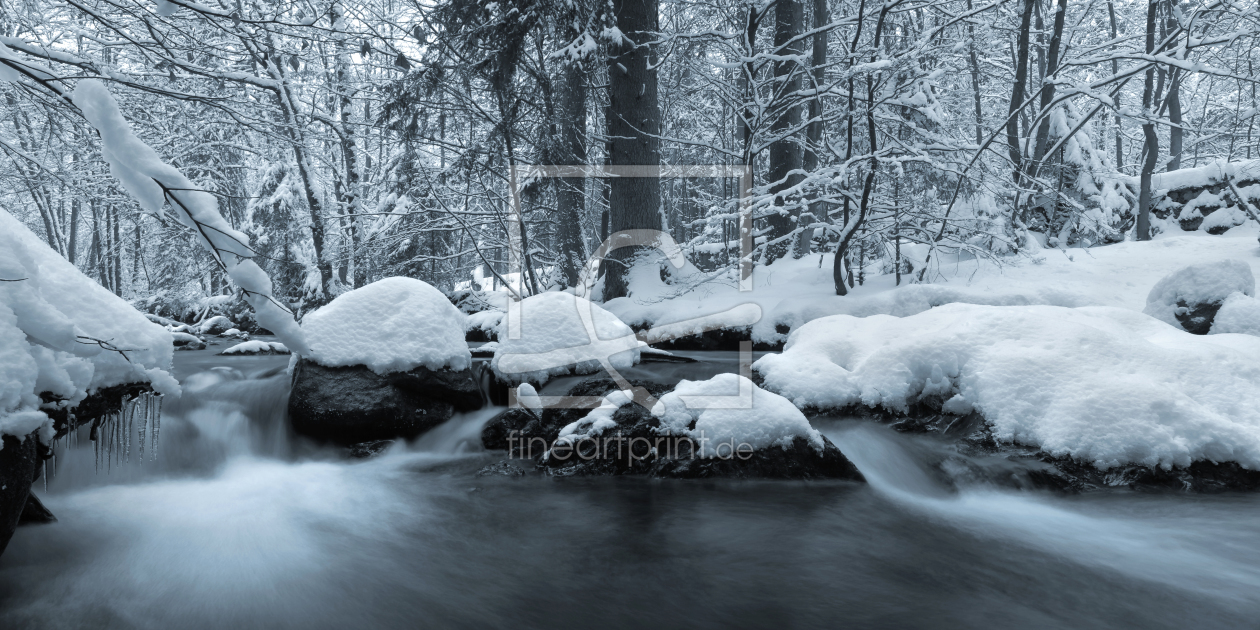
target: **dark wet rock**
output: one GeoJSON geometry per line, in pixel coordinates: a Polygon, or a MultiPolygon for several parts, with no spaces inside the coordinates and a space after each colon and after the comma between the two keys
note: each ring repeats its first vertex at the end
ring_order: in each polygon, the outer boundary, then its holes
{"type": "Polygon", "coordinates": [[[295,367],[289,409],[291,423],[297,433],[323,441],[347,445],[397,438],[413,438],[450,419],[455,412],[477,409],[482,405],[481,395],[470,371],[429,370],[423,367],[382,376],[363,366],[326,367],[302,358],[295,367]]]}
{"type": "MultiPolygon", "coordinates": [[[[476,474],[478,476],[520,477],[526,476],[530,472],[511,460],[504,460],[486,466],[480,469],[476,474]]],[[[531,469],[533,464],[530,464],[531,469]]]]}
{"type": "Polygon", "coordinates": [[[2,554],[18,525],[29,499],[31,486],[37,477],[42,459],[38,451],[38,439],[33,433],[22,439],[9,435],[0,436],[4,448],[0,448],[0,554],[2,554]]]}
{"type": "Polygon", "coordinates": [[[21,514],[19,521],[19,526],[25,525],[46,524],[57,522],[57,518],[47,509],[33,492],[30,492],[25,506],[21,514]]]}
{"type": "Polygon", "coordinates": [[[679,355],[669,354],[663,351],[653,351],[649,349],[641,352],[640,359],[640,363],[696,363],[696,359],[679,355]]]}
{"type": "Polygon", "coordinates": [[[177,338],[173,342],[175,351],[189,351],[204,350],[207,346],[206,342],[198,339],[177,338]]]}
{"type": "Polygon", "coordinates": [[[379,456],[389,449],[395,442],[395,440],[377,440],[352,445],[349,450],[349,455],[354,458],[364,459],[379,456]]]}
{"type": "Polygon", "coordinates": [[[1183,328],[1188,332],[1199,335],[1205,335],[1209,333],[1215,317],[1224,301],[1207,302],[1190,305],[1184,299],[1177,302],[1178,308],[1174,315],[1183,328]]]}
{"type": "MultiPolygon", "coordinates": [[[[700,334],[687,336],[669,340],[652,343],[652,347],[664,350],[703,350],[708,351],[715,350],[736,351],[741,349],[741,342],[752,342],[751,327],[710,330],[700,334]]],[[[782,342],[772,344],[761,342],[752,343],[753,350],[781,350],[783,346],[782,342]]],[[[637,332],[642,332],[650,329],[650,324],[641,324],[632,327],[637,332]]]]}
{"type": "MultiPolygon", "coordinates": [[[[821,452],[812,447],[804,438],[799,438],[788,448],[774,447],[722,457],[701,458],[690,438],[658,435],[659,421],[648,409],[634,403],[623,405],[611,418],[618,424],[595,437],[579,440],[570,446],[554,444],[563,426],[582,419],[604,396],[619,388],[613,379],[597,379],[582,381],[569,390],[568,397],[587,402],[578,408],[545,409],[539,418],[525,410],[509,410],[490,423],[482,434],[488,448],[508,446],[510,457],[535,462],[548,473],[557,476],[645,475],[654,477],[693,478],[863,479],[855,466],[826,438],[821,452]]],[[[631,387],[644,388],[655,399],[673,389],[669,385],[645,381],[630,381],[631,387]]]]}

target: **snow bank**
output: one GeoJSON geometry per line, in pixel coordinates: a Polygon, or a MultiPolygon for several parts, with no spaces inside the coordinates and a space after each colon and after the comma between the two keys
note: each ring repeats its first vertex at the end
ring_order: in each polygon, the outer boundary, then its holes
{"type": "Polygon", "coordinates": [[[289,350],[283,343],[258,340],[253,340],[234,345],[220,352],[221,355],[234,355],[239,354],[244,355],[265,353],[284,354],[290,354],[289,350]]]}
{"type": "Polygon", "coordinates": [[[1157,191],[1178,190],[1187,188],[1208,187],[1225,181],[1226,177],[1236,184],[1243,180],[1260,179],[1260,160],[1228,162],[1222,160],[1203,167],[1189,168],[1163,173],[1152,174],[1152,189],[1157,191]]]}
{"type": "Polygon", "coordinates": [[[1225,299],[1215,317],[1209,334],[1217,334],[1236,333],[1260,336],[1260,300],[1241,293],[1234,293],[1225,299]]]}
{"type": "Polygon", "coordinates": [[[664,435],[687,436],[699,444],[701,457],[731,456],[732,452],[725,450],[719,453],[717,449],[725,444],[731,450],[747,443],[754,451],[774,447],[789,448],[797,437],[803,437],[820,453],[825,446],[821,434],[813,428],[800,410],[784,397],[756,386],[748,379],[738,374],[724,373],[705,381],[681,381],[673,391],[662,396],[653,412],[660,417],[661,425],[658,431],[664,435]]]}
{"type": "MultiPolygon", "coordinates": [[[[756,267],[752,277],[752,291],[740,292],[734,275],[671,270],[663,282],[658,274],[634,274],[630,297],[610,300],[603,306],[632,327],[668,330],[678,323],[698,329],[704,317],[721,326],[748,327],[749,307],[760,309],[760,315],[751,317],[752,340],[763,343],[782,343],[786,338],[783,328],[794,329],[818,317],[841,314],[862,317],[879,314],[909,316],[949,302],[1000,306],[1051,305],[1068,307],[1111,306],[1142,311],[1152,286],[1165,276],[1186,265],[1233,259],[1243,261],[1260,274],[1254,224],[1249,223],[1216,237],[1202,232],[1161,234],[1149,242],[1124,242],[1103,247],[1047,249],[1031,256],[1005,256],[992,259],[975,259],[938,251],[927,277],[929,284],[909,284],[908,277],[897,287],[891,274],[879,275],[878,267],[867,267],[867,281],[842,297],[833,294],[831,253],[798,259],[782,259],[767,267],[756,267]]],[[[922,257],[909,247],[903,247],[903,255],[922,257]]]]}
{"type": "Polygon", "coordinates": [[[903,412],[913,403],[945,404],[945,412],[966,413],[973,408],[983,415],[999,440],[1037,446],[1054,456],[1070,456],[1105,469],[1123,463],[1182,467],[1196,460],[1235,461],[1250,469],[1260,466],[1260,338],[1245,336],[1195,336],[1130,310],[1103,307],[1067,308],[1045,306],[995,307],[953,304],[907,318],[834,316],[812,321],[791,335],[784,353],[762,357],[753,367],[765,378],[764,386],[789,398],[800,408],[838,409],[860,404],[903,412]]]}
{"type": "Polygon", "coordinates": [[[43,426],[50,437],[51,426],[41,408],[40,392],[51,392],[73,406],[97,389],[128,383],[149,383],[160,393],[178,395],[179,386],[166,370],[170,367],[173,351],[171,334],[79,271],[4,210],[0,215],[0,300],[0,432],[22,437],[43,426]]]}
{"type": "Polygon", "coordinates": [[[308,358],[328,367],[364,365],[379,374],[410,370],[420,366],[433,370],[448,368],[458,371],[471,367],[471,355],[464,340],[464,316],[439,290],[420,280],[403,277],[390,277],[340,295],[330,303],[305,317],[301,326],[312,351],[308,358]]]}
{"type": "Polygon", "coordinates": [[[1216,262],[1192,265],[1181,268],[1160,280],[1150,291],[1143,312],[1173,326],[1182,327],[1176,318],[1179,309],[1205,303],[1220,303],[1233,293],[1239,292],[1252,297],[1255,291],[1255,280],[1250,267],[1247,263],[1239,260],[1225,260],[1216,262]]]}
{"type": "Polygon", "coordinates": [[[528,297],[519,303],[519,313],[509,312],[497,329],[498,344],[491,365],[497,375],[509,382],[544,382],[552,376],[571,373],[584,374],[596,372],[606,363],[615,369],[627,369],[639,362],[641,345],[630,328],[614,315],[584,298],[561,292],[547,292],[528,297]]]}

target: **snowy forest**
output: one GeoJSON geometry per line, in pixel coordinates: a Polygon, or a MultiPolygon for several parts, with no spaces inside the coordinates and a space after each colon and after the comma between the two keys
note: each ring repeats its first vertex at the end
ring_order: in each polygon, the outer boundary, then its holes
{"type": "MultiPolygon", "coordinates": [[[[1260,147],[1254,67],[1259,29],[1255,5],[1227,2],[779,2],[757,3],[405,2],[213,4],[128,1],[54,3],[12,1],[0,10],[8,72],[39,66],[48,73],[4,90],[0,143],[8,165],[0,181],[2,205],[103,286],[154,313],[189,320],[232,299],[231,282],[183,228],[143,211],[110,174],[95,132],[62,96],[63,80],[104,79],[139,136],[201,189],[216,195],[227,222],[248,235],[278,294],[304,312],[348,290],[397,274],[421,279],[445,291],[509,286],[522,295],[576,285],[584,263],[609,234],[626,229],[663,229],[707,272],[738,264],[741,229],[753,232],[752,263],[841,251],[829,291],[842,295],[868,275],[901,274],[903,282],[932,282],[941,248],[990,258],[1041,246],[1092,246],[1158,234],[1169,210],[1152,203],[1152,174],[1250,158],[1260,147]],[[659,181],[537,177],[526,165],[751,165],[749,190],[739,177],[671,178],[659,181]]],[[[617,265],[603,297],[627,293],[617,265]]]]}
{"type": "Polygon", "coordinates": [[[0,628],[465,628],[470,627],[1255,628],[1260,608],[1260,113],[1260,4],[1252,0],[286,0],[0,0],[0,628]]]}

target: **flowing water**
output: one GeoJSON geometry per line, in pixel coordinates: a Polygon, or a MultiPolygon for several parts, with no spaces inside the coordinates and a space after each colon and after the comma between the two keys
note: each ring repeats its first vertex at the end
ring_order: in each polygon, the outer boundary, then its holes
{"type": "MultiPolygon", "coordinates": [[[[480,450],[478,434],[495,409],[456,418],[416,441],[369,460],[348,460],[342,451],[309,445],[289,434],[283,416],[287,396],[286,357],[218,357],[204,353],[179,353],[176,368],[186,394],[165,404],[158,460],[118,464],[98,473],[85,435],[77,448],[59,448],[57,475],[40,494],[60,522],[20,528],[0,561],[0,628],[100,627],[104,628],[657,627],[1115,628],[1258,627],[1260,608],[1260,496],[1153,495],[1110,492],[1072,498],[975,486],[957,491],[926,464],[936,444],[865,422],[823,419],[817,425],[858,465],[870,483],[684,481],[478,477],[475,472],[502,456],[480,450]]],[[[736,369],[735,354],[693,353],[699,364],[644,364],[633,377],[698,378],[736,369]]]]}

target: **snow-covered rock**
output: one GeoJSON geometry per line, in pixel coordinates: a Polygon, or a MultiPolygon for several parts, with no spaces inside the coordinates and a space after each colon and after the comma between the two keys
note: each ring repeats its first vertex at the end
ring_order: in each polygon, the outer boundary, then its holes
{"type": "MultiPolygon", "coordinates": [[[[172,358],[172,337],[163,327],[153,323],[126,302],[87,277],[6,212],[0,211],[0,306],[0,432],[22,438],[47,420],[38,394],[45,391],[54,393],[72,407],[93,391],[126,383],[149,383],[159,392],[177,394],[180,387],[168,373],[172,358]]],[[[51,427],[43,428],[50,437],[51,427]]]]}
{"type": "Polygon", "coordinates": [[[236,325],[228,318],[221,315],[208,318],[197,325],[197,332],[202,335],[213,334],[221,334],[226,331],[236,329],[236,325]]]}
{"type": "Polygon", "coordinates": [[[602,400],[594,410],[562,407],[545,408],[539,416],[523,408],[511,408],[489,423],[481,435],[487,448],[507,448],[514,457],[533,460],[544,470],[553,475],[619,475],[628,474],[680,478],[730,477],[739,478],[821,478],[861,480],[862,476],[837,447],[811,427],[803,414],[785,399],[756,387],[751,381],[737,375],[724,374],[705,381],[683,381],[674,392],[667,384],[630,380],[631,391],[622,391],[612,379],[587,379],[570,388],[567,396],[602,400]],[[633,400],[636,392],[650,397],[639,401],[650,404],[656,396],[655,414],[633,400]]]}
{"type": "Polygon", "coordinates": [[[234,345],[220,352],[221,355],[227,355],[290,354],[289,350],[283,343],[258,340],[253,340],[234,345]]]}
{"type": "Polygon", "coordinates": [[[95,418],[93,412],[81,409],[94,402],[116,410],[123,393],[105,402],[103,392],[134,384],[130,396],[142,386],[164,394],[179,395],[179,385],[169,374],[173,351],[171,334],[75,268],[6,211],[0,209],[0,553],[4,550],[28,501],[31,483],[46,452],[46,444],[60,431],[95,418]],[[55,400],[46,404],[40,394],[50,394],[55,400]],[[71,409],[78,412],[76,420],[70,420],[71,409]]]}
{"type": "Polygon", "coordinates": [[[1236,292],[1228,296],[1221,305],[1212,322],[1210,334],[1216,334],[1237,333],[1260,336],[1260,300],[1240,292],[1236,292]]]}
{"type": "Polygon", "coordinates": [[[1226,299],[1235,292],[1248,296],[1255,296],[1255,280],[1250,266],[1241,260],[1225,260],[1216,262],[1191,265],[1182,268],[1164,277],[1151,289],[1143,312],[1169,324],[1196,334],[1207,334],[1212,326],[1213,317],[1226,299]]]}
{"type": "Polygon", "coordinates": [[[753,365],[767,389],[780,393],[801,408],[840,409],[867,405],[903,415],[917,407],[961,414],[973,409],[982,415],[998,442],[1026,444],[1056,457],[1071,457],[1103,469],[1129,463],[1153,467],[1186,466],[1195,461],[1234,462],[1255,470],[1260,464],[1260,339],[1242,335],[1197,337],[1133,311],[1105,307],[1065,308],[1044,306],[996,307],[951,304],[906,318],[833,316],[812,321],[791,335],[783,354],[765,356],[753,365]]]}
{"type": "Polygon", "coordinates": [[[786,398],[758,387],[740,374],[725,373],[704,381],[680,381],[674,390],[660,399],[658,408],[653,410],[661,419],[660,432],[665,435],[688,436],[701,445],[700,456],[707,458],[718,456],[717,446],[727,443],[733,448],[744,444],[756,451],[773,447],[789,449],[797,438],[802,438],[812,447],[821,452],[824,446],[822,435],[810,425],[803,413],[786,398]]]}
{"type": "Polygon", "coordinates": [[[420,280],[402,277],[390,277],[340,295],[330,303],[305,317],[302,324],[314,361],[328,367],[363,365],[380,375],[406,371],[422,366],[431,370],[448,369],[457,371],[469,369],[471,362],[471,355],[464,340],[464,315],[437,289],[420,280]]]}
{"type": "Polygon", "coordinates": [[[514,314],[510,308],[497,330],[498,343],[491,366],[500,379],[515,383],[524,382],[543,383],[552,376],[571,373],[586,374],[599,371],[605,362],[615,369],[626,369],[639,362],[641,343],[630,328],[614,315],[584,298],[561,292],[547,292],[528,297],[519,303],[519,312],[514,314]]]}

